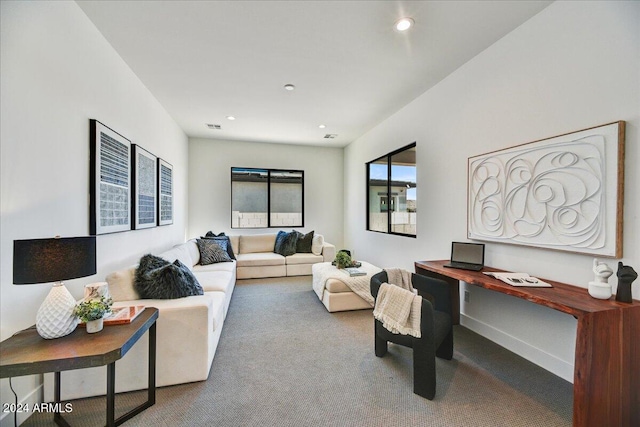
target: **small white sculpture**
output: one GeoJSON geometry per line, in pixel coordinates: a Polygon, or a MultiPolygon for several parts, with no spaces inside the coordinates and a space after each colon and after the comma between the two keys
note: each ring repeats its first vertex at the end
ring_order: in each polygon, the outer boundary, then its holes
{"type": "Polygon", "coordinates": [[[593,263],[593,271],[595,275],[594,281],[590,282],[589,283],[588,291],[591,296],[598,299],[609,299],[612,295],[612,291],[611,287],[608,283],[608,278],[613,274],[613,270],[605,263],[599,262],[597,258],[594,258],[593,263]]]}

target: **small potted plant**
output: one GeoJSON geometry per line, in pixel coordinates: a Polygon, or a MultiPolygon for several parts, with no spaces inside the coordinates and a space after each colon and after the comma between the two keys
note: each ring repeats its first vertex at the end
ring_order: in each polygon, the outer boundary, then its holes
{"type": "Polygon", "coordinates": [[[339,251],[336,255],[335,260],[336,268],[340,269],[352,266],[352,261],[351,257],[348,253],[343,251],[339,251]]]}
{"type": "Polygon", "coordinates": [[[103,328],[103,317],[110,309],[113,302],[111,298],[106,298],[102,295],[100,299],[86,300],[77,304],[74,310],[74,314],[82,321],[86,322],[86,329],[88,333],[93,333],[101,331],[103,328]]]}

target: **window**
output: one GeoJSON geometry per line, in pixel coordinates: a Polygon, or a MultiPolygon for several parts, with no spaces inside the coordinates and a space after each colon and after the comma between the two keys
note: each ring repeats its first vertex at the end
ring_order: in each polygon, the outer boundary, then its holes
{"type": "Polygon", "coordinates": [[[261,228],[290,226],[291,227],[304,227],[304,171],[294,170],[239,168],[233,167],[231,171],[232,215],[232,228],[261,228]]]}
{"type": "Polygon", "coordinates": [[[417,235],[416,228],[416,142],[407,146],[367,163],[367,230],[414,237],[417,235]]]}

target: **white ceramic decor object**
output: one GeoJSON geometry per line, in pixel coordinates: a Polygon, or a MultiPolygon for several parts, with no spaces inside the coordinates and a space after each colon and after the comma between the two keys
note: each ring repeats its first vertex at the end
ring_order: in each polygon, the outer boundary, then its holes
{"type": "Polygon", "coordinates": [[[39,335],[46,339],[52,339],[66,336],[75,330],[78,324],[78,319],[73,313],[76,303],[75,299],[61,282],[54,284],[50,292],[38,310],[36,318],[36,327],[39,335]]]}
{"type": "Polygon", "coordinates": [[[93,333],[100,332],[103,328],[104,323],[104,319],[103,318],[99,318],[99,319],[88,321],[86,323],[86,329],[87,333],[93,333]]]}

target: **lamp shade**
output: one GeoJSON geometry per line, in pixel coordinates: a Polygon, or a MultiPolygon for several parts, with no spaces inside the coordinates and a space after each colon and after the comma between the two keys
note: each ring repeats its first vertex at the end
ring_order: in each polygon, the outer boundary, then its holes
{"type": "Polygon", "coordinates": [[[54,282],[84,277],[96,274],[96,236],[87,236],[89,237],[56,238],[21,240],[14,240],[13,273],[13,283],[18,285],[54,282]]]}

